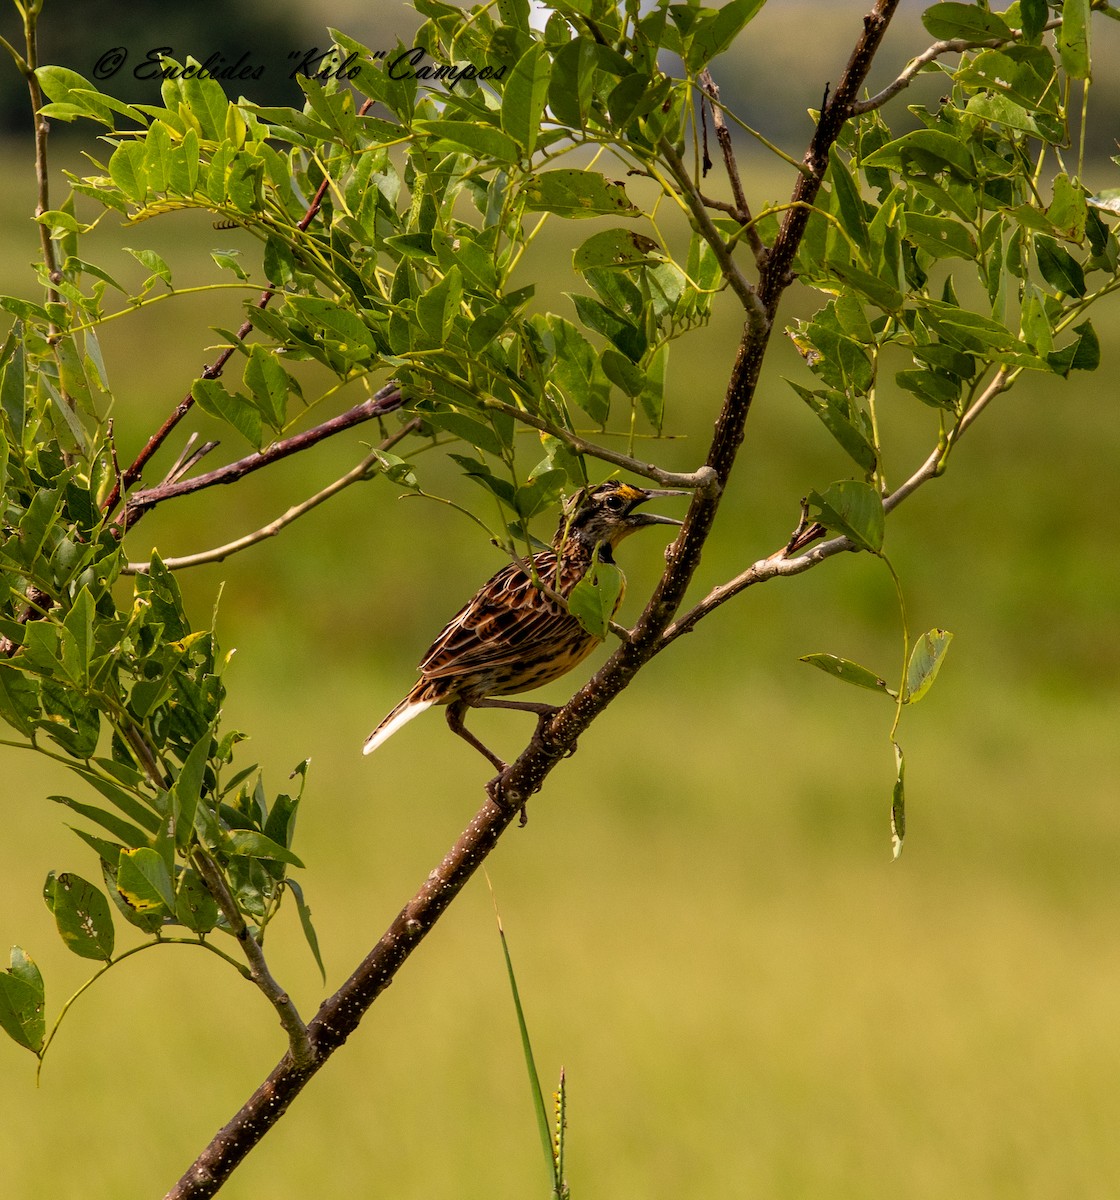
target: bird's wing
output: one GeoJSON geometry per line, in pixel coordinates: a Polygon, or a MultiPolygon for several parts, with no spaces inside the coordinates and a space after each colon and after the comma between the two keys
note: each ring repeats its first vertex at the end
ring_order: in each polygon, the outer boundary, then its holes
{"type": "MultiPolygon", "coordinates": [[[[511,563],[492,577],[466,606],[453,618],[432,644],[418,669],[426,679],[445,679],[472,672],[482,667],[497,667],[520,662],[529,649],[569,636],[580,627],[578,621],[565,609],[539,590],[517,563],[511,563]]],[[[553,557],[542,555],[537,558],[538,573],[548,583],[555,564],[553,557]]]]}

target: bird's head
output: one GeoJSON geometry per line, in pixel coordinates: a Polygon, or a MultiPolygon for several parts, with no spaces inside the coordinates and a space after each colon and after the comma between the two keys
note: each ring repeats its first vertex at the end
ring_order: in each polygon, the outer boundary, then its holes
{"type": "Polygon", "coordinates": [[[651,525],[681,526],[681,521],[655,514],[636,511],[652,498],[685,495],[682,491],[647,490],[625,482],[611,480],[594,487],[580,490],[566,501],[554,544],[559,550],[566,542],[573,541],[590,554],[599,549],[601,557],[609,560],[609,552],[624,538],[636,530],[651,525]]]}

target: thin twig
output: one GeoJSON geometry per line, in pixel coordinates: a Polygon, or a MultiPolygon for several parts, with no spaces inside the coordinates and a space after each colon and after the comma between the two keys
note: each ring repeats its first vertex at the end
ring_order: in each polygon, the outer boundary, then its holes
{"type": "Polygon", "coordinates": [[[225,918],[245,955],[253,981],[273,1006],[288,1037],[293,1062],[297,1067],[309,1064],[314,1056],[307,1028],[288,994],[272,976],[260,945],[247,925],[221,871],[207,852],[199,848],[192,854],[192,861],[225,918]]]}
{"type": "MultiPolygon", "coordinates": [[[[851,115],[860,115],[880,108],[900,92],[909,86],[914,77],[927,65],[943,55],[953,53],[963,53],[971,49],[997,48],[1022,39],[1022,30],[1013,30],[1011,39],[997,38],[980,41],[973,41],[961,38],[940,40],[934,43],[921,54],[910,60],[906,67],[894,81],[874,96],[864,101],[857,101],[851,105],[851,115]]],[[[1060,17],[1051,19],[1044,27],[1047,31],[1060,26],[1062,22],[1060,17]]]]}
{"type": "Polygon", "coordinates": [[[768,251],[760,236],[752,218],[749,204],[740,177],[729,130],[722,112],[719,89],[706,67],[698,76],[698,82],[709,99],[714,124],[734,198],[734,204],[730,212],[745,228],[747,237],[756,261],[761,265],[768,251]]]}
{"type": "MultiPolygon", "coordinates": [[[[804,545],[825,532],[822,526],[814,524],[799,532],[788,545],[757,561],[736,577],[715,588],[683,616],[667,627],[661,637],[662,648],[691,631],[699,622],[717,608],[750,587],[774,578],[797,575],[840,553],[856,550],[855,544],[845,536],[833,537],[805,553],[790,557],[791,547],[804,545]]],[[[946,444],[936,447],[906,481],[883,499],[883,510],[888,514],[922,486],[943,473],[947,453],[995,397],[1009,388],[1019,372],[1002,367],[988,386],[963,415],[946,444]]]]}
{"type": "Polygon", "coordinates": [[[492,397],[482,399],[483,407],[501,412],[524,424],[553,436],[578,453],[599,459],[669,487],[679,487],[692,490],[709,488],[716,484],[715,472],[704,465],[692,473],[680,473],[667,471],[652,463],[642,461],[592,442],[559,426],[554,425],[527,411],[492,397]]]}
{"type": "MultiPolygon", "coordinates": [[[[371,470],[379,461],[382,453],[420,427],[421,419],[415,418],[381,443],[378,448],[350,471],[305,501],[288,509],[284,514],[257,530],[222,546],[203,552],[164,560],[164,566],[169,570],[174,571],[205,564],[223,561],[232,555],[275,536],[290,524],[354,483],[369,478],[371,470]]],[[[147,574],[150,569],[148,562],[129,562],[120,572],[125,575],[147,574]]]]}
{"type": "Polygon", "coordinates": [[[741,272],[728,245],[712,222],[700,193],[680,156],[668,142],[663,140],[658,147],[670,170],[701,234],[711,247],[728,284],[740,299],[748,315],[748,321],[756,321],[764,316],[764,310],[760,304],[754,287],[741,272]]]}

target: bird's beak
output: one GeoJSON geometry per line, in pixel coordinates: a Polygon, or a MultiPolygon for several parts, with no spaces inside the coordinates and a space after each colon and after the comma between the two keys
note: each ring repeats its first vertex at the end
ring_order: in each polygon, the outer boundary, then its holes
{"type": "Polygon", "coordinates": [[[677,527],[684,526],[682,521],[657,514],[647,513],[632,513],[627,519],[627,523],[633,528],[654,525],[667,525],[677,527]]]}
{"type": "MultiPolygon", "coordinates": [[[[633,512],[628,519],[633,528],[658,524],[679,527],[683,525],[682,521],[656,514],[637,512],[633,512]]],[[[645,494],[638,503],[643,504],[648,500],[657,498],[685,496],[691,493],[681,490],[643,489],[645,494]]]]}

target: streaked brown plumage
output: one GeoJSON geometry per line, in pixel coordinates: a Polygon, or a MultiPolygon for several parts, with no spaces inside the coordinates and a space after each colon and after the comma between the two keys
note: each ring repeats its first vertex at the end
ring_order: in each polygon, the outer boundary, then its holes
{"type": "MultiPolygon", "coordinates": [[[[367,738],[363,753],[371,753],[402,726],[434,704],[448,705],[447,724],[488,758],[502,772],[506,765],[463,726],[463,716],[470,707],[504,707],[533,712],[543,719],[557,710],[549,705],[494,699],[537,688],[562,676],[579,664],[603,640],[588,632],[567,609],[535,583],[525,567],[512,562],[494,575],[440,633],[420,664],[421,679],[367,738]]],[[[634,530],[653,524],[679,525],[678,520],[634,511],[651,498],[682,493],[645,490],[617,480],[580,493],[567,504],[551,548],[533,556],[533,570],[542,583],[565,601],[590,567],[597,551],[600,561],[612,562],[612,550],[634,530]]]]}

